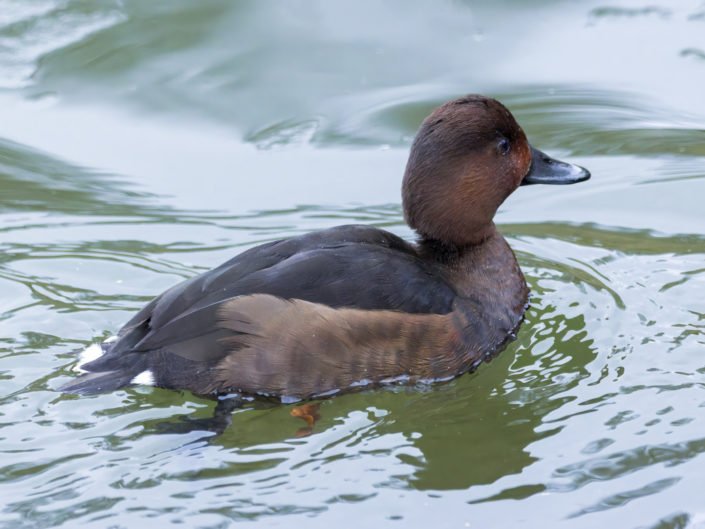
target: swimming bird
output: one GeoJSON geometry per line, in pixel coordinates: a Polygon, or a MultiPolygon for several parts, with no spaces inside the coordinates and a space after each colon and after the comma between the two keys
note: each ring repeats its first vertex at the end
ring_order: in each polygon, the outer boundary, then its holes
{"type": "Polygon", "coordinates": [[[86,373],[60,387],[61,391],[91,395],[141,383],[210,395],[237,394],[280,398],[284,403],[386,384],[441,381],[472,371],[514,339],[528,304],[528,286],[513,253],[492,220],[502,202],[522,184],[570,184],[587,180],[591,174],[581,167],[556,160],[532,147],[510,111],[496,99],[472,94],[439,106],[424,120],[412,144],[401,187],[404,217],[419,239],[411,243],[385,230],[366,225],[345,225],[272,242],[249,249],[216,268],[174,286],[151,301],[121,328],[114,340],[93,346],[101,356],[81,366],[86,373]]]}

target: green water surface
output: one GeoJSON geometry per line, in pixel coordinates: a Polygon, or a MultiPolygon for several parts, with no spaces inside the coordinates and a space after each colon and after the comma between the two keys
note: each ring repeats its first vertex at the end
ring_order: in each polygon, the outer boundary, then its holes
{"type": "Polygon", "coordinates": [[[705,2],[682,0],[477,1],[71,0],[0,0],[0,528],[229,527],[247,523],[284,527],[555,528],[705,528],[705,43],[705,2]],[[590,168],[594,178],[581,185],[521,187],[503,206],[495,219],[516,253],[532,290],[531,307],[516,342],[478,372],[432,387],[396,388],[346,395],[324,401],[313,436],[294,437],[303,423],[289,415],[289,407],[259,401],[234,412],[232,425],[220,436],[188,426],[213,414],[214,402],[184,392],[138,387],[86,398],[54,391],[73,376],[74,350],[110,336],[155,294],[258,243],[350,222],[374,224],[411,239],[400,209],[399,187],[409,146],[420,121],[439,103],[472,91],[500,98],[513,112],[536,148],[590,168]]]}

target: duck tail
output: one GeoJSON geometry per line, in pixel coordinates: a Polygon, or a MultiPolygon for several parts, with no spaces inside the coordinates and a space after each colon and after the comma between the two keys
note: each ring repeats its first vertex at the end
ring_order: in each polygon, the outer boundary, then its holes
{"type": "Polygon", "coordinates": [[[81,357],[74,369],[83,372],[80,376],[58,388],[61,392],[89,395],[112,391],[128,386],[142,383],[153,384],[153,378],[149,366],[149,359],[147,354],[116,351],[113,342],[105,342],[98,344],[94,344],[80,352],[81,357]]]}
{"type": "Polygon", "coordinates": [[[116,390],[133,384],[132,380],[137,375],[131,371],[106,371],[102,372],[90,372],[82,375],[58,388],[58,391],[76,394],[91,395],[116,390]]]}

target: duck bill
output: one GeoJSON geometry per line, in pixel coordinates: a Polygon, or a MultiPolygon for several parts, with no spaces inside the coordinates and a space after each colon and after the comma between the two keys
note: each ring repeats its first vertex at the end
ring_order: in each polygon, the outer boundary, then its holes
{"type": "Polygon", "coordinates": [[[550,184],[561,185],[572,184],[584,181],[590,179],[590,173],[582,167],[554,159],[537,149],[530,147],[531,155],[532,158],[529,170],[522,180],[520,185],[538,184],[550,184]]]}

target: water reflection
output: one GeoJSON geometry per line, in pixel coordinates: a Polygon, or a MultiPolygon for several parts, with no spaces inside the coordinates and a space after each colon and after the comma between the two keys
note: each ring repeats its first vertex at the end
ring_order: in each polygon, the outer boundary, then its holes
{"type": "MultiPolygon", "coordinates": [[[[35,495],[24,499],[12,496],[4,513],[32,518],[42,512],[51,520],[119,511],[122,519],[132,519],[131,509],[160,516],[202,517],[208,513],[185,505],[215,505],[227,519],[263,519],[283,513],[322,514],[333,506],[375,502],[400,491],[418,491],[440,499],[450,492],[464,492],[464,500],[483,510],[507,500],[538,501],[547,493],[566,494],[606,482],[619,484],[616,491],[597,494],[593,502],[565,513],[577,518],[621,507],[679,485],[675,474],[636,485],[621,481],[662,464],[673,465],[700,457],[703,443],[697,435],[697,400],[689,409],[661,406],[650,412],[648,402],[664,392],[697,392],[694,370],[656,368],[649,360],[663,345],[689,351],[703,342],[703,313],[685,309],[664,323],[657,308],[683,299],[684,287],[703,281],[701,235],[661,236],[647,230],[618,230],[592,225],[543,223],[501,225],[518,255],[533,292],[532,305],[517,341],[478,373],[427,388],[395,388],[343,396],[322,402],[320,420],[310,438],[295,439],[300,423],[289,415],[289,408],[260,401],[233,412],[233,424],[217,437],[202,429],[164,428],[211,417],[215,403],[182,392],[140,388],[89,398],[55,394],[46,390],[63,382],[74,360],[67,352],[87,336],[82,329],[64,330],[61,337],[45,332],[19,334],[6,350],[20,364],[23,355],[50,354],[55,367],[40,361],[35,370],[15,370],[10,381],[17,389],[2,399],[2,407],[17,410],[6,415],[5,437],[25,440],[7,445],[14,461],[0,469],[4,482],[34,485],[35,495]],[[658,439],[675,428],[692,440],[671,442],[658,439]],[[149,488],[154,507],[144,506],[140,493],[149,488]],[[20,405],[37,411],[19,421],[20,405]],[[43,442],[49,431],[57,442],[52,449],[43,442]],[[89,477],[79,477],[76,468],[93,468],[89,477]],[[556,464],[555,452],[565,452],[565,464],[556,464]],[[69,456],[61,448],[63,439],[73,447],[69,456]],[[638,445],[629,440],[635,434],[644,440],[638,445]],[[658,265],[668,255],[669,266],[658,265]]],[[[217,248],[204,241],[174,246],[106,239],[79,246],[32,244],[8,247],[1,270],[14,272],[7,279],[29,287],[31,301],[44,309],[37,313],[20,301],[5,320],[23,328],[23,314],[81,310],[95,318],[100,306],[116,311],[113,321],[98,322],[97,336],[107,336],[155,291],[155,277],[169,284],[199,268],[175,264],[180,253],[202,252],[209,261],[238,251],[231,243],[217,248]],[[119,275],[139,278],[133,295],[122,286],[111,293],[99,277],[116,276],[112,262],[125,268],[119,275]],[[72,262],[95,262],[95,287],[89,290],[90,276],[71,273],[72,262]],[[54,259],[52,278],[46,278],[44,259],[54,259]]],[[[312,206],[255,213],[264,225],[270,221],[280,235],[305,229],[308,223],[323,225],[359,220],[402,229],[398,205],[371,207],[328,208],[312,206]]],[[[216,221],[253,240],[262,234],[251,218],[229,218],[216,221]]],[[[167,212],[175,226],[189,212],[167,212]]]]}
{"type": "MultiPolygon", "coordinates": [[[[153,210],[148,204],[154,197],[148,193],[136,190],[134,184],[113,175],[102,174],[67,163],[23,145],[0,138],[0,182],[3,192],[0,196],[0,208],[5,211],[40,212],[104,216],[124,216],[143,215],[151,213],[167,213],[163,210],[153,210]]],[[[0,229],[8,229],[4,222],[0,229]]]]}
{"type": "MultiPolygon", "coordinates": [[[[541,298],[535,297],[532,310],[519,340],[489,366],[484,366],[479,373],[463,377],[451,383],[419,388],[396,388],[340,397],[324,402],[314,436],[326,437],[325,446],[310,458],[292,463],[292,456],[280,457],[281,451],[290,451],[293,436],[300,425],[288,415],[288,408],[264,402],[253,403],[234,413],[232,427],[216,437],[199,437],[198,441],[228,448],[238,454],[259,454],[257,458],[244,465],[234,463],[208,476],[217,477],[263,470],[276,471],[286,482],[294,470],[331,464],[341,457],[354,460],[367,451],[359,446],[378,439],[378,456],[398,458],[409,471],[396,477],[396,482],[420,490],[461,490],[480,484],[489,484],[506,475],[516,474],[536,460],[525,447],[560,430],[539,428],[546,413],[562,406],[563,399],[554,397],[572,389],[589,374],[586,367],[595,357],[592,340],[587,339],[583,315],[569,318],[556,312],[556,306],[543,306],[541,298]],[[350,432],[347,423],[361,413],[367,416],[366,427],[350,432]],[[276,443],[271,450],[262,444],[264,438],[276,443]],[[553,346],[561,342],[561,353],[553,346]]],[[[179,431],[160,419],[141,422],[142,429],[115,439],[118,444],[130,439],[137,440],[145,435],[179,431]]],[[[211,402],[190,417],[187,432],[203,434],[203,429],[192,420],[208,419],[213,407],[211,402]]],[[[113,409],[107,408],[99,414],[116,417],[138,410],[141,405],[139,399],[113,409]]],[[[565,272],[556,270],[543,275],[560,281],[565,272]]],[[[166,391],[154,390],[167,406],[172,406],[166,391]]],[[[175,415],[172,425],[181,424],[185,418],[175,415]]],[[[320,444],[320,440],[305,440],[298,442],[320,444]]],[[[503,497],[511,497],[517,491],[508,491],[503,497]]]]}

